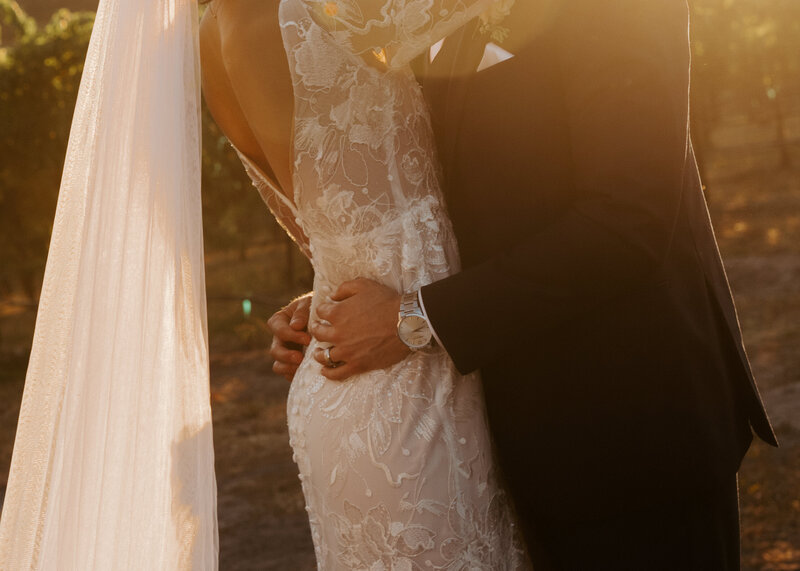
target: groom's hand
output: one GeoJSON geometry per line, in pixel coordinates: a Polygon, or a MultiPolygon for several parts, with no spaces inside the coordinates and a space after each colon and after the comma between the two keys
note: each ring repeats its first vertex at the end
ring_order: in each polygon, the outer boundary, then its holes
{"type": "Polygon", "coordinates": [[[410,353],[410,349],[397,336],[397,324],[401,295],[392,289],[369,279],[360,278],[342,284],[328,300],[319,304],[316,312],[319,320],[311,323],[310,331],[315,338],[324,344],[331,346],[329,353],[332,360],[342,364],[336,367],[330,367],[323,350],[318,348],[313,357],[323,365],[322,373],[327,379],[341,381],[357,374],[388,367],[400,361],[410,353]]]}
{"type": "Polygon", "coordinates": [[[269,352],[274,360],[273,367],[274,372],[283,376],[291,382],[304,356],[303,351],[306,346],[310,344],[311,337],[307,331],[309,319],[311,302],[313,294],[310,293],[298,298],[276,313],[268,320],[267,325],[274,337],[269,352]]]}

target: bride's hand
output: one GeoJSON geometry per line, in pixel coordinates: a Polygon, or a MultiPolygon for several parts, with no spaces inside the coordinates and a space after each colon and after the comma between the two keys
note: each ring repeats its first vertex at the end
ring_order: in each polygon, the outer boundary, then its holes
{"type": "Polygon", "coordinates": [[[316,311],[317,316],[327,324],[316,319],[309,328],[313,336],[322,343],[330,346],[329,354],[332,361],[342,363],[336,367],[330,367],[323,347],[315,351],[314,358],[323,365],[322,373],[327,379],[341,381],[357,374],[388,367],[400,361],[410,353],[410,349],[397,336],[397,324],[401,295],[390,288],[369,279],[360,278],[342,284],[329,300],[319,304],[316,311]]]}
{"type": "Polygon", "coordinates": [[[308,326],[312,294],[307,294],[296,299],[275,314],[268,320],[267,325],[274,337],[269,352],[274,360],[273,367],[274,372],[283,376],[291,382],[304,356],[302,350],[310,343],[311,338],[307,331],[308,326]]]}

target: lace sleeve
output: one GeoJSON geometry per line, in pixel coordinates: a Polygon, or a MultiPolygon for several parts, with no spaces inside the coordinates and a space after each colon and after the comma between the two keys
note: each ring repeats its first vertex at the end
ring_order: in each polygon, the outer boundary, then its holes
{"type": "Polygon", "coordinates": [[[391,68],[399,68],[411,61],[416,56],[472,19],[491,9],[493,5],[503,0],[305,0],[315,21],[332,34],[340,44],[347,46],[350,51],[367,59],[376,59],[391,68]]]}

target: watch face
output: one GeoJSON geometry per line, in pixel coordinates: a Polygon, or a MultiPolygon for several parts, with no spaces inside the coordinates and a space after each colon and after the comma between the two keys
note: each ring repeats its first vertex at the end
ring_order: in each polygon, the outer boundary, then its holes
{"type": "Polygon", "coordinates": [[[432,333],[425,319],[419,316],[411,315],[403,318],[398,327],[398,333],[401,339],[405,343],[410,347],[416,349],[426,346],[431,341],[432,333]]]}

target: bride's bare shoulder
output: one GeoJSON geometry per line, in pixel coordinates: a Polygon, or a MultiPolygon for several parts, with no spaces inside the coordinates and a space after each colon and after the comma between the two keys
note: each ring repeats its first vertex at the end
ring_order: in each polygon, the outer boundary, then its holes
{"type": "Polygon", "coordinates": [[[201,21],[200,32],[201,49],[219,61],[237,91],[255,88],[260,92],[268,88],[271,93],[282,84],[290,84],[288,65],[281,35],[278,12],[279,0],[212,0],[201,21]]]}
{"type": "Polygon", "coordinates": [[[288,155],[291,133],[293,94],[288,62],[280,32],[277,0],[212,0],[200,23],[200,46],[203,92],[208,107],[221,129],[239,149],[258,163],[265,171],[272,170],[282,183],[289,181],[288,155]]]}
{"type": "Polygon", "coordinates": [[[200,34],[200,42],[209,41],[217,45],[226,61],[234,57],[240,59],[248,54],[272,55],[271,52],[283,52],[278,16],[279,1],[275,0],[212,0],[201,21],[200,34]]]}
{"type": "MultiPolygon", "coordinates": [[[[231,61],[235,63],[239,58],[225,53],[230,50],[230,45],[223,47],[223,30],[220,9],[226,2],[213,0],[202,17],[199,30],[199,42],[202,74],[201,75],[203,97],[214,119],[226,135],[239,148],[251,157],[259,157],[262,153],[256,136],[243,108],[237,91],[253,89],[249,84],[236,80],[236,74],[231,75],[228,65],[231,61]]],[[[229,4],[234,4],[239,0],[235,0],[229,4]]]]}

